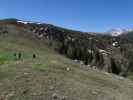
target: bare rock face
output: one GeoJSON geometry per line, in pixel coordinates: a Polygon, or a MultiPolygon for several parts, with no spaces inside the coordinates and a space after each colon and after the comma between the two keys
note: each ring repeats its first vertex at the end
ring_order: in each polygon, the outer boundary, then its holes
{"type": "Polygon", "coordinates": [[[105,52],[104,54],[103,52],[100,59],[103,59],[103,66],[102,70],[108,72],[112,72],[111,64],[111,60],[108,54],[105,52]]]}

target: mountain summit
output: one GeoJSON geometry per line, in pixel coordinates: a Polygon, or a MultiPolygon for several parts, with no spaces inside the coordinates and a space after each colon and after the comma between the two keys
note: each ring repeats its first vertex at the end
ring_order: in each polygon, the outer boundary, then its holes
{"type": "Polygon", "coordinates": [[[111,35],[112,36],[117,36],[128,33],[129,32],[133,31],[133,28],[126,28],[124,29],[118,28],[114,29],[111,29],[108,31],[104,33],[111,35]]]}

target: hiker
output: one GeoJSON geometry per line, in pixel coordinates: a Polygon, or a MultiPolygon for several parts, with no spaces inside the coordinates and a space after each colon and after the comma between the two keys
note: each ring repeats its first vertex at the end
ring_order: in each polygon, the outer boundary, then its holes
{"type": "Polygon", "coordinates": [[[37,58],[36,57],[35,53],[34,55],[33,53],[33,59],[37,58]]]}
{"type": "Polygon", "coordinates": [[[17,54],[15,52],[13,55],[15,59],[17,58],[17,54]]]}
{"type": "Polygon", "coordinates": [[[21,58],[22,55],[20,51],[18,54],[18,59],[22,59],[21,58]]]}

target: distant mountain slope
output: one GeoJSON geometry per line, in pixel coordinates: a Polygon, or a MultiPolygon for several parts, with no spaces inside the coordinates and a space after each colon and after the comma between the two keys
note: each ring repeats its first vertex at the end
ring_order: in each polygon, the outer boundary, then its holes
{"type": "MultiPolygon", "coordinates": [[[[105,45],[110,44],[106,41],[111,38],[107,36],[95,35],[90,35],[79,32],[67,30],[61,28],[53,27],[48,28],[50,32],[47,32],[46,36],[42,37],[41,33],[46,34],[41,30],[37,30],[39,29],[48,27],[50,25],[38,26],[33,24],[28,25],[19,24],[15,22],[11,23],[6,22],[6,24],[2,22],[0,25],[0,84],[0,100],[133,100],[133,82],[128,79],[104,72],[98,71],[84,65],[80,65],[76,63],[64,56],[56,52],[61,49],[60,53],[72,58],[74,57],[63,52],[65,49],[60,48],[63,46],[64,38],[67,39],[66,37],[70,35],[72,38],[72,41],[76,41],[69,44],[71,44],[73,48],[77,44],[77,50],[80,48],[84,48],[88,46],[87,42],[89,37],[93,39],[92,44],[98,48],[92,49],[94,53],[99,52],[97,51],[100,47],[100,55],[102,54],[106,55],[107,51],[103,50],[105,45]],[[21,57],[18,58],[19,53],[21,53],[21,57]],[[100,44],[97,43],[97,39],[99,40],[100,44]],[[35,53],[36,57],[34,59],[33,56],[35,53]],[[78,40],[82,42],[76,42],[78,40]],[[73,40],[73,39],[77,39],[77,40],[73,40]],[[56,49],[56,51],[53,50],[56,49]],[[62,32],[59,31],[64,31],[62,32]]],[[[77,55],[75,59],[79,57],[77,55]]],[[[93,54],[93,56],[97,54],[93,54]]],[[[81,58],[82,60],[82,55],[81,58]]],[[[96,64],[99,65],[101,64],[96,64]]]]}
{"type": "Polygon", "coordinates": [[[131,39],[128,35],[128,33],[124,35],[117,36],[117,37],[106,35],[105,35],[94,33],[76,31],[63,28],[57,27],[53,25],[42,23],[43,24],[39,23],[40,24],[33,22],[25,21],[14,19],[7,19],[5,20],[1,20],[0,22],[1,26],[2,26],[8,29],[13,29],[15,26],[19,30],[23,31],[28,34],[25,36],[31,37],[33,36],[40,41],[59,53],[64,55],[80,64],[84,64],[90,67],[97,68],[97,69],[123,76],[128,76],[130,75],[128,74],[132,72],[132,63],[133,63],[132,59],[133,39],[131,39]],[[28,33],[33,33],[33,35],[29,35],[28,33]]]}

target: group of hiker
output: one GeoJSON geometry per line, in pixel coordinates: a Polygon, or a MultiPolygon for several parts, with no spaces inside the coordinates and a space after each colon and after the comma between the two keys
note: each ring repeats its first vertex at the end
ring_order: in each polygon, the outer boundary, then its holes
{"type": "MultiPolygon", "coordinates": [[[[22,57],[22,52],[17,52],[19,53],[14,53],[15,60],[16,59],[21,59],[22,57]]],[[[34,60],[36,58],[36,54],[33,54],[32,57],[34,60]]]]}

